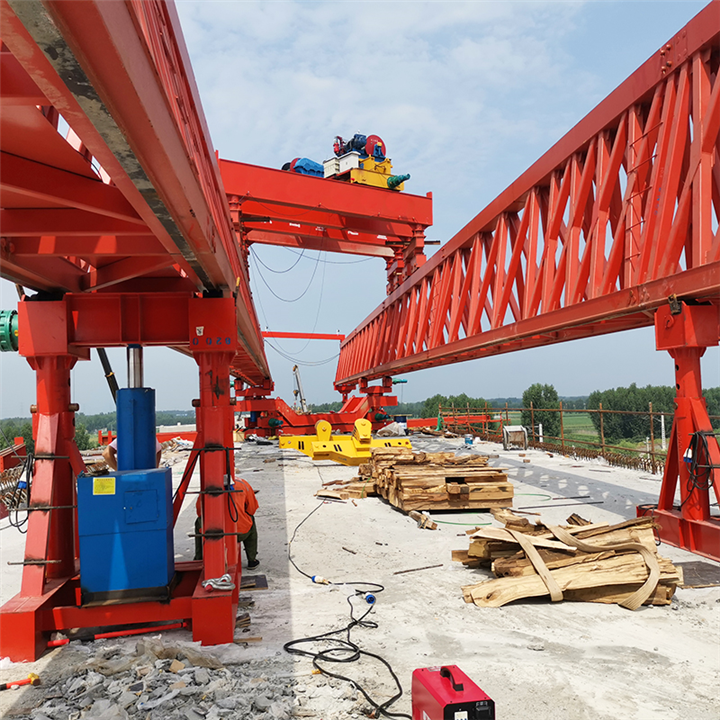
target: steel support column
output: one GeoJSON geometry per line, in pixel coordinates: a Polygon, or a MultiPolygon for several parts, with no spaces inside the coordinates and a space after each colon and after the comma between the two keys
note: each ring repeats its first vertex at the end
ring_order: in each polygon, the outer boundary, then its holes
{"type": "Polygon", "coordinates": [[[674,359],[677,395],[675,400],[676,408],[661,490],[657,508],[639,507],[638,515],[652,513],[659,523],[659,535],[662,541],[720,561],[720,517],[711,517],[709,488],[713,488],[716,500],[720,503],[720,449],[710,421],[702,394],[700,359],[708,346],[718,345],[718,317],[716,308],[711,305],[689,306],[680,302],[672,308],[667,306],[657,310],[655,321],[657,349],[668,351],[674,359]],[[707,443],[707,453],[696,446],[694,462],[686,455],[693,437],[704,437],[707,443]],[[679,483],[680,505],[674,504],[679,483]]]}
{"type": "Polygon", "coordinates": [[[71,405],[70,372],[78,358],[66,356],[29,358],[29,363],[36,370],[37,384],[37,411],[35,415],[35,465],[30,506],[59,507],[55,510],[31,512],[28,521],[28,541],[25,552],[26,560],[48,559],[48,565],[25,565],[23,573],[22,593],[28,595],[43,593],[45,579],[64,577],[74,574],[76,553],[75,542],[75,494],[73,470],[83,471],[84,464],[75,443],[75,406],[71,405]],[[31,534],[36,543],[31,543],[31,534]]]}
{"type": "Polygon", "coordinates": [[[231,402],[230,369],[235,355],[236,337],[234,318],[235,310],[232,299],[194,299],[190,304],[191,347],[199,368],[200,382],[200,395],[196,410],[196,419],[200,452],[201,506],[203,541],[203,569],[193,596],[193,639],[206,645],[233,642],[235,621],[241,572],[238,560],[237,519],[239,513],[244,513],[241,496],[227,494],[234,476],[233,409],[231,402]],[[212,590],[201,586],[203,580],[218,579],[228,574],[235,586],[232,590],[212,590]]]}
{"type": "Polygon", "coordinates": [[[228,512],[229,503],[225,485],[226,478],[234,477],[233,422],[233,410],[230,404],[230,380],[229,373],[232,357],[230,353],[203,353],[196,356],[200,372],[200,404],[196,411],[196,417],[203,441],[200,463],[202,489],[206,494],[202,494],[203,520],[203,533],[204,579],[217,578],[230,571],[237,561],[237,545],[235,535],[212,537],[212,533],[232,533],[237,530],[228,512]]]}
{"type": "Polygon", "coordinates": [[[35,455],[21,591],[0,609],[0,655],[14,658],[33,659],[45,650],[45,641],[40,617],[43,607],[61,584],[76,574],[77,534],[74,475],[85,467],[74,440],[75,428],[74,407],[71,403],[70,371],[78,358],[68,355],[29,357],[28,361],[36,372],[37,382],[36,411],[33,418],[35,442],[35,455]]]}

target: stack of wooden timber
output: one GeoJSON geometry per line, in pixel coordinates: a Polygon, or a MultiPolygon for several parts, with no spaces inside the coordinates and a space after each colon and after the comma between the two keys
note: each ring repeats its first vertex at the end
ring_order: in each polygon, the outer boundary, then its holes
{"type": "Polygon", "coordinates": [[[360,480],[373,480],[378,494],[403,511],[420,510],[474,509],[504,508],[512,505],[513,487],[503,470],[487,467],[488,457],[476,455],[457,456],[452,452],[426,453],[415,453],[409,448],[373,448],[371,462],[360,466],[360,480]]]}
{"type": "Polygon", "coordinates": [[[471,538],[468,551],[453,551],[453,559],[471,567],[490,566],[496,578],[463,587],[464,601],[484,607],[498,607],[518,599],[549,595],[552,601],[564,600],[616,603],[633,610],[644,604],[669,605],[677,584],[682,584],[682,570],[657,554],[652,517],[637,518],[614,525],[604,523],[592,524],[575,515],[568,519],[568,526],[546,525],[540,522],[533,524],[507,510],[493,511],[495,518],[506,524],[504,528],[479,528],[469,531],[471,538]]]}

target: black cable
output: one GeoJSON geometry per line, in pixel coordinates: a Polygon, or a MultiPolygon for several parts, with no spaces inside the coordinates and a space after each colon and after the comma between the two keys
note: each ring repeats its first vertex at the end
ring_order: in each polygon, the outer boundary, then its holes
{"type": "MultiPolygon", "coordinates": [[[[314,636],[292,640],[284,644],[283,649],[289,654],[299,655],[312,658],[313,667],[323,674],[349,683],[358,690],[378,714],[391,718],[405,718],[412,720],[410,715],[390,712],[389,708],[403,695],[402,685],[389,662],[379,655],[361,649],[351,638],[351,632],[356,626],[371,629],[379,627],[376,622],[365,619],[374,609],[374,598],[366,611],[358,619],[354,615],[353,599],[361,598],[367,602],[366,596],[371,590],[378,594],[385,589],[381,584],[361,581],[339,583],[330,582],[326,584],[337,586],[355,586],[355,594],[346,598],[350,608],[350,622],[344,627],[314,636]],[[373,658],[383,664],[388,670],[398,690],[390,699],[381,704],[376,702],[358,682],[349,677],[332,672],[319,663],[349,663],[358,661],[363,657],[373,658]],[[316,643],[330,643],[330,647],[316,651],[312,649],[302,650],[299,646],[316,643]],[[345,638],[333,637],[345,633],[345,638]]],[[[314,578],[297,566],[292,557],[291,548],[300,527],[327,502],[323,501],[308,514],[295,528],[288,544],[288,560],[299,573],[312,580],[314,578]]]]}
{"type": "MultiPolygon", "coordinates": [[[[324,290],[326,263],[323,264],[322,275],[320,281],[320,290],[315,318],[313,324],[310,334],[314,333],[317,327],[322,306],[322,301],[324,290]]],[[[305,343],[300,349],[295,351],[295,354],[298,355],[305,351],[313,338],[308,338],[305,343]]],[[[279,354],[286,353],[283,357],[295,362],[289,355],[289,351],[284,350],[278,342],[279,349],[279,354]]],[[[267,317],[258,294],[258,299],[261,311],[265,320],[266,328],[268,325],[267,317]]],[[[258,255],[255,252],[255,257],[263,264],[258,255]]],[[[316,261],[322,260],[319,252],[316,261]]],[[[305,250],[300,253],[299,258],[303,257],[305,250]]]]}
{"type": "Polygon", "coordinates": [[[228,513],[230,518],[233,523],[237,523],[239,519],[239,510],[235,502],[234,493],[229,491],[232,489],[231,484],[230,457],[229,448],[225,447],[226,463],[226,476],[227,480],[225,489],[228,491],[227,494],[228,513]]]}
{"type": "Polygon", "coordinates": [[[302,361],[284,352],[265,339],[265,344],[267,345],[284,358],[298,365],[311,367],[320,366],[331,362],[339,357],[339,353],[326,359],[319,361],[302,361]]]}
{"type": "MultiPolygon", "coordinates": [[[[258,275],[262,281],[274,297],[283,302],[290,303],[294,303],[300,300],[309,290],[312,285],[314,277],[318,269],[320,257],[318,256],[313,272],[305,289],[299,296],[293,299],[289,299],[283,298],[276,293],[273,290],[264,277],[258,265],[256,265],[258,275]]],[[[250,256],[252,260],[256,259],[254,254],[250,256]]]]}
{"type": "Polygon", "coordinates": [[[683,504],[688,500],[694,490],[705,492],[709,491],[714,485],[712,474],[714,469],[719,469],[711,462],[708,444],[708,437],[715,437],[714,431],[701,430],[693,433],[691,437],[688,449],[690,453],[689,474],[687,485],[688,494],[683,504]]]}
{"type": "MultiPolygon", "coordinates": [[[[365,258],[358,260],[342,262],[337,261],[333,261],[325,259],[321,259],[321,263],[322,262],[326,264],[345,265],[357,264],[360,263],[375,259],[385,259],[383,258],[369,257],[365,257],[365,258]]],[[[286,248],[292,252],[297,255],[298,253],[294,250],[290,248],[286,248]]]]}
{"type": "Polygon", "coordinates": [[[294,541],[298,529],[318,510],[326,503],[322,502],[307,515],[296,527],[288,544],[288,559],[293,566],[299,573],[312,580],[312,576],[300,569],[292,558],[291,553],[292,542],[294,541]]]}
{"type": "Polygon", "coordinates": [[[297,260],[288,268],[284,270],[275,270],[271,268],[261,260],[259,256],[251,245],[250,249],[254,256],[257,261],[264,267],[269,271],[276,274],[283,274],[288,272],[294,268],[300,261],[304,255],[305,249],[300,253],[297,260]]]}
{"type": "Polygon", "coordinates": [[[22,534],[27,534],[27,528],[25,528],[29,518],[29,510],[31,495],[31,487],[34,462],[34,456],[32,452],[28,452],[23,464],[21,473],[16,484],[11,498],[10,505],[15,510],[9,509],[8,522],[22,534]],[[25,514],[22,520],[19,518],[21,512],[20,505],[23,501],[23,491],[25,491],[26,501],[25,514]],[[25,475],[25,481],[22,480],[23,474],[25,475]],[[12,514],[14,510],[15,516],[14,520],[12,514]]]}
{"type": "Polygon", "coordinates": [[[226,472],[224,486],[227,497],[228,513],[232,522],[235,523],[239,520],[239,510],[230,487],[232,476],[230,470],[231,465],[230,460],[230,450],[234,452],[234,448],[222,447],[209,447],[193,448],[187,464],[177,488],[173,496],[173,505],[179,493],[180,489],[194,470],[201,452],[224,451],[226,467],[226,472]]]}
{"type": "Polygon", "coordinates": [[[0,432],[8,446],[12,448],[13,453],[18,459],[22,460],[22,469],[17,482],[14,488],[8,509],[8,520],[11,526],[15,528],[24,535],[28,532],[24,526],[28,523],[29,513],[28,509],[30,502],[30,494],[34,460],[34,454],[26,449],[26,456],[21,456],[18,451],[14,449],[16,443],[10,442],[4,430],[0,425],[0,432]],[[23,490],[26,490],[26,505],[25,516],[21,521],[19,518],[20,511],[19,507],[23,500],[23,490]],[[15,513],[15,517],[13,521],[12,514],[13,510],[15,513]],[[20,479],[25,475],[25,480],[20,479]]]}
{"type": "MultiPolygon", "coordinates": [[[[320,312],[322,308],[322,301],[324,289],[326,266],[325,262],[323,265],[322,274],[320,281],[320,291],[318,301],[317,309],[313,325],[310,334],[313,334],[316,330],[319,319],[320,312]]],[[[298,355],[305,351],[313,338],[308,338],[303,346],[298,350],[294,354],[298,355]]],[[[317,258],[320,258],[319,253],[317,258]]]]}

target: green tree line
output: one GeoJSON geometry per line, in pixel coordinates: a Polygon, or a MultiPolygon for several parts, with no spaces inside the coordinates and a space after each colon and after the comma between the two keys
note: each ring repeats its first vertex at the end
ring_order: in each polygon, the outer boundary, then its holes
{"type": "MultiPolygon", "coordinates": [[[[630,415],[603,413],[603,430],[606,441],[611,443],[621,440],[639,440],[649,436],[648,406],[652,402],[654,412],[674,413],[675,388],[668,386],[647,386],[641,389],[634,383],[627,387],[620,387],[602,391],[596,390],[588,396],[559,397],[553,385],[535,383],[525,390],[522,398],[494,398],[488,401],[465,394],[446,396],[437,394],[422,401],[402,403],[397,406],[384,408],[389,415],[405,415],[413,417],[437,417],[440,407],[481,409],[487,407],[497,410],[507,406],[511,409],[522,407],[521,423],[526,426],[542,423],[545,436],[560,436],[560,416],[558,412],[542,412],[558,408],[561,400],[564,408],[598,410],[601,403],[604,410],[633,411],[644,414],[630,415]],[[529,410],[532,402],[533,412],[529,410]]],[[[97,430],[117,430],[116,412],[90,414],[76,413],[76,440],[79,450],[88,449],[97,445],[97,430]]],[[[33,451],[32,424],[30,418],[9,418],[0,421],[0,449],[8,447],[16,436],[22,436],[29,449],[33,451]]],[[[195,416],[194,410],[156,411],[156,425],[171,425],[193,423],[195,416]]],[[[720,416],[720,386],[702,391],[710,416],[720,416]]],[[[310,405],[312,413],[337,412],[343,406],[340,401],[310,405]]],[[[589,413],[596,431],[600,434],[600,417],[598,413],[589,413]]],[[[660,435],[660,416],[655,421],[654,434],[660,435]]],[[[713,427],[720,430],[720,419],[713,419],[713,427]]]]}
{"type": "MultiPolygon", "coordinates": [[[[606,441],[613,442],[624,439],[631,440],[642,440],[650,435],[650,429],[648,411],[651,402],[654,413],[673,413],[675,408],[674,399],[676,395],[675,387],[667,386],[653,386],[639,387],[634,383],[627,387],[622,387],[601,391],[594,391],[588,398],[588,409],[598,410],[602,404],[602,410],[633,411],[644,414],[634,415],[607,413],[602,414],[602,429],[606,441]]],[[[709,415],[720,415],[720,387],[705,389],[703,393],[709,415]]],[[[590,417],[597,432],[600,433],[600,413],[593,413],[590,417]]],[[[661,420],[658,416],[654,421],[653,433],[657,436],[661,431],[661,420]]],[[[712,421],[714,428],[720,428],[720,420],[716,419],[712,421]]]]}
{"type": "Polygon", "coordinates": [[[560,399],[553,385],[536,383],[530,386],[523,394],[523,410],[521,416],[522,426],[531,427],[533,423],[537,425],[542,424],[544,436],[556,437],[560,436],[561,427],[560,412],[550,412],[546,410],[559,408],[560,399]]]}
{"type": "MultiPolygon", "coordinates": [[[[97,446],[97,430],[112,430],[114,434],[117,430],[116,412],[111,412],[89,415],[79,412],[75,416],[75,439],[79,450],[85,450],[97,446]]],[[[30,418],[10,418],[0,420],[0,449],[6,448],[12,444],[14,437],[22,436],[29,450],[34,452],[34,444],[32,434],[32,423],[30,418]]],[[[167,425],[186,424],[195,422],[195,410],[185,411],[156,411],[156,425],[167,425]]]]}

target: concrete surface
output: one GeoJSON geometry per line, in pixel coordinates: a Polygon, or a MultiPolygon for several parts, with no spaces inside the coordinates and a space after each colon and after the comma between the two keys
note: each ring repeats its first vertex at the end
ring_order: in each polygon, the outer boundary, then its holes
{"type": "MultiPolygon", "coordinates": [[[[314,463],[296,452],[246,442],[236,452],[238,472],[258,490],[259,569],[268,578],[269,590],[252,592],[250,636],[262,636],[262,642],[242,645],[243,631],[236,633],[236,644],[206,650],[222,664],[200,685],[181,646],[191,647],[188,631],[165,633],[155,641],[172,649],[193,676],[176,696],[163,695],[163,682],[185,677],[168,671],[151,638],[143,645],[132,639],[71,645],[49,653],[36,663],[12,665],[0,660],[0,683],[36,670],[43,678],[43,686],[0,693],[0,716],[66,718],[243,718],[317,717],[322,719],[365,717],[371,708],[356,687],[312,673],[311,659],[288,655],[282,648],[288,641],[343,628],[350,622],[350,604],[358,618],[369,607],[350,584],[315,585],[304,575],[321,575],[336,583],[366,582],[384,585],[368,618],[378,627],[354,627],[350,638],[364,650],[385,657],[397,675],[405,693],[390,711],[409,714],[411,672],[417,668],[455,663],[496,701],[498,717],[507,720],[656,720],[717,720],[720,716],[720,588],[678,589],[671,607],[644,607],[634,613],[614,605],[531,600],[496,609],[465,604],[460,588],[490,575],[450,561],[451,550],[467,548],[466,527],[494,521],[489,513],[433,513],[439,531],[418,530],[413,520],[376,498],[320,504],[314,495],[323,482],[352,477],[356,470],[325,462],[314,463]],[[127,694],[144,666],[155,668],[136,699],[127,694]],[[126,663],[117,675],[104,675],[99,661],[126,663]],[[434,565],[441,566],[398,575],[397,571],[434,565]],[[290,552],[299,571],[288,561],[288,544],[295,533],[290,552]],[[73,692],[84,700],[68,704],[73,692]],[[165,703],[151,709],[153,697],[165,703]]],[[[452,450],[500,455],[490,464],[506,468],[516,490],[515,508],[562,504],[566,506],[530,509],[551,523],[562,523],[573,511],[594,522],[617,522],[635,516],[635,505],[657,501],[661,477],[531,450],[526,464],[516,451],[504,452],[500,445],[482,444],[467,448],[460,439],[412,438],[416,450],[452,450]],[[588,495],[597,505],[568,499],[588,495]]],[[[374,658],[365,657],[356,663],[322,665],[354,679],[380,704],[397,692],[389,671],[374,658]]],[[[22,539],[4,520],[0,526],[3,603],[19,588],[19,569],[5,564],[22,557],[22,539]]],[[[175,547],[177,559],[191,558],[193,543],[187,536],[195,516],[192,495],[176,526],[175,547]]],[[[704,559],[663,544],[658,552],[675,562],[704,559]]],[[[170,458],[177,481],[182,471],[181,453],[170,458]]]]}

